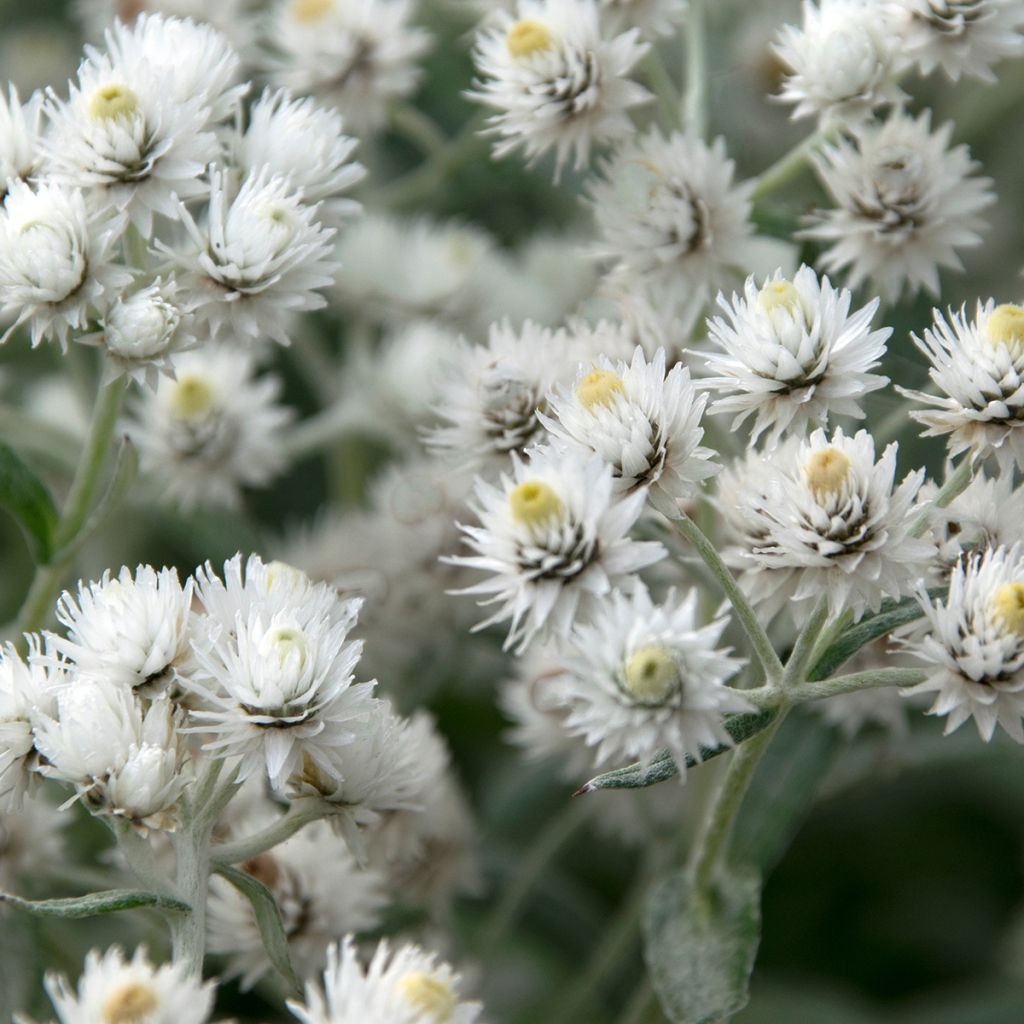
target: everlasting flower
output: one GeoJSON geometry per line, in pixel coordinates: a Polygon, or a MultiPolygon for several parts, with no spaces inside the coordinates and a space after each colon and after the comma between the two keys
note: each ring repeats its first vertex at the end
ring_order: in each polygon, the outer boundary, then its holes
{"type": "Polygon", "coordinates": [[[977,549],[1004,547],[1010,548],[1015,544],[1024,545],[1024,521],[1019,510],[1024,507],[1024,481],[1014,489],[1012,475],[1006,473],[995,478],[987,478],[983,471],[978,471],[965,489],[944,508],[929,507],[933,531],[940,548],[940,559],[948,566],[960,559],[961,554],[977,549]]]}
{"type": "Polygon", "coordinates": [[[38,762],[32,726],[36,715],[52,713],[54,706],[53,684],[39,653],[37,638],[30,639],[30,655],[25,661],[9,643],[0,650],[0,810],[5,818],[15,816],[13,812],[20,811],[25,794],[31,785],[38,762]]]}
{"type": "Polygon", "coordinates": [[[898,54],[892,30],[879,4],[857,0],[820,0],[819,5],[803,0],[803,28],[784,25],[774,49],[778,58],[789,71],[778,98],[795,105],[793,118],[815,115],[824,118],[860,118],[881,104],[893,102],[903,96],[895,82],[898,54]]]}
{"type": "Polygon", "coordinates": [[[649,363],[642,348],[638,345],[629,364],[602,359],[581,368],[571,391],[562,390],[551,401],[551,416],[540,414],[540,418],[555,439],[586,456],[593,451],[612,467],[617,490],[626,494],[645,488],[653,506],[670,518],[679,518],[679,502],[699,491],[701,482],[719,469],[711,460],[715,453],[699,444],[704,433],[700,423],[708,396],[696,393],[687,368],[678,362],[666,375],[666,352],[660,348],[649,363]]]}
{"type": "Polygon", "coordinates": [[[929,676],[925,681],[903,692],[910,694],[935,692],[936,698],[928,713],[947,716],[947,735],[973,716],[981,737],[989,742],[998,723],[1017,743],[1024,743],[1024,731],[1021,721],[1024,710],[1024,551],[1017,545],[1012,548],[988,549],[954,565],[946,600],[932,600],[922,587],[917,597],[927,619],[928,631],[922,639],[908,644],[909,652],[928,666],[929,676]]]}
{"type": "Polygon", "coordinates": [[[751,445],[767,430],[767,447],[774,447],[784,433],[804,434],[808,426],[823,426],[831,413],[864,418],[858,398],[887,384],[888,378],[868,372],[879,364],[892,329],[871,330],[870,325],[879,305],[878,298],[850,315],[851,293],[833,288],[827,277],[819,279],[812,269],[803,265],[790,282],[777,273],[758,290],[753,277],[747,279],[742,300],[734,294],[730,303],[721,294],[718,300],[730,323],[719,317],[708,321],[709,338],[725,352],[707,355],[707,368],[714,376],[701,382],[723,394],[712,403],[714,413],[736,413],[732,430],[754,415],[751,445]]]}
{"type": "Polygon", "coordinates": [[[978,214],[994,202],[990,179],[973,176],[978,167],[964,145],[949,148],[953,124],[931,131],[929,110],[915,119],[902,112],[894,112],[884,124],[857,129],[853,140],[826,146],[815,162],[818,173],[838,208],[816,215],[814,226],[802,232],[806,237],[830,244],[820,263],[827,272],[846,268],[852,288],[867,282],[888,302],[895,302],[906,289],[911,295],[922,287],[935,296],[939,293],[939,268],[963,269],[956,250],[980,244],[983,223],[978,214]]]}
{"type": "Polygon", "coordinates": [[[948,436],[951,457],[968,450],[972,458],[983,459],[991,455],[997,459],[1004,473],[1012,473],[1013,467],[1024,468],[1024,307],[1011,304],[996,305],[994,299],[978,303],[974,321],[968,321],[964,307],[957,313],[950,309],[948,319],[935,309],[933,329],[926,329],[923,338],[913,335],[914,342],[932,363],[929,375],[941,394],[936,395],[899,388],[902,393],[929,407],[925,410],[909,414],[927,427],[924,436],[948,436]]]}
{"type": "Polygon", "coordinates": [[[352,938],[347,936],[341,946],[333,945],[329,948],[322,987],[314,982],[307,983],[304,1003],[288,1001],[289,1010],[304,1024],[433,1024],[476,1024],[482,1011],[480,1003],[463,1001],[460,991],[460,978],[449,966],[416,945],[404,945],[392,951],[385,940],[379,943],[369,964],[364,968],[360,963],[352,938]]]}
{"type": "Polygon", "coordinates": [[[521,0],[517,19],[507,12],[497,13],[493,25],[479,35],[474,57],[479,78],[471,97],[497,112],[489,119],[489,134],[500,137],[493,150],[498,159],[521,147],[530,162],[554,149],[557,175],[571,157],[578,169],[587,165],[593,145],[622,139],[634,131],[627,110],[650,99],[648,91],[627,77],[649,46],[639,41],[636,28],[609,39],[602,37],[596,0],[521,0]]]}
{"type": "Polygon", "coordinates": [[[552,632],[565,637],[579,613],[589,611],[596,599],[605,597],[617,583],[625,583],[629,576],[663,558],[666,550],[658,543],[631,541],[627,535],[642,511],[646,496],[644,488],[619,500],[613,499],[612,468],[595,455],[585,459],[576,454],[560,455],[547,449],[532,453],[529,464],[514,458],[512,479],[504,475],[498,488],[478,478],[475,510],[481,526],[460,526],[474,555],[449,557],[450,563],[484,571],[489,578],[458,593],[486,595],[480,603],[500,605],[477,629],[508,620],[511,628],[505,645],[522,652],[538,634],[552,632]]]}
{"type": "Polygon", "coordinates": [[[46,181],[34,190],[22,181],[11,180],[0,219],[0,313],[15,320],[0,340],[4,341],[16,327],[28,322],[34,347],[50,334],[65,348],[70,330],[84,330],[91,313],[109,303],[110,297],[131,280],[131,273],[112,262],[120,225],[89,213],[82,193],[46,181]]]}
{"type": "Polygon", "coordinates": [[[615,590],[590,623],[576,626],[567,649],[567,672],[559,692],[569,709],[564,726],[594,747],[597,764],[635,760],[649,762],[660,748],[669,748],[685,782],[686,756],[701,760],[701,749],[733,744],[724,726],[724,714],[752,710],[742,694],[723,685],[737,670],[740,663],[717,645],[729,621],[723,617],[704,627],[697,626],[697,591],[681,596],[670,590],[664,603],[656,606],[641,583],[629,598],[615,590]]]}
{"type": "Polygon", "coordinates": [[[16,88],[11,84],[6,98],[0,91],[0,200],[6,195],[11,180],[27,181],[36,175],[42,161],[40,146],[42,135],[42,93],[35,93],[22,105],[16,88]]]}
{"type": "Polygon", "coordinates": [[[962,74],[990,83],[997,82],[992,67],[1005,58],[1020,58],[1024,53],[1024,6],[1017,0],[887,0],[887,14],[898,32],[898,45],[903,56],[914,63],[923,75],[929,75],[939,66],[951,81],[958,81],[962,74]]]}
{"type": "Polygon", "coordinates": [[[157,967],[150,963],[143,947],[137,949],[131,960],[126,960],[121,949],[115,945],[101,956],[95,949],[86,956],[84,971],[75,991],[65,977],[51,972],[46,975],[46,988],[61,1024],[129,1024],[206,1024],[213,1007],[215,984],[193,976],[185,962],[174,962],[157,967]]]}

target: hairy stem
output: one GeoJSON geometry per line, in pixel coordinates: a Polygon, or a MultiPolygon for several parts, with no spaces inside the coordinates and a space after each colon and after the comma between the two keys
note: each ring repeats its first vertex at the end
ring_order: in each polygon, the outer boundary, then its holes
{"type": "Polygon", "coordinates": [[[824,681],[806,682],[789,695],[794,701],[800,703],[808,701],[818,700],[871,688],[894,686],[911,686],[924,681],[929,674],[924,670],[912,668],[885,668],[887,669],[870,670],[833,677],[824,681]]]}
{"type": "MultiPolygon", "coordinates": [[[[972,457],[969,453],[961,461],[954,471],[945,481],[934,499],[930,504],[929,508],[943,508],[948,506],[957,496],[963,492],[970,483],[973,476],[974,464],[972,457]]],[[[911,536],[920,537],[926,532],[929,522],[928,509],[921,512],[911,531],[911,536]]]]}
{"type": "Polygon", "coordinates": [[[816,149],[831,137],[833,130],[819,129],[788,152],[756,178],[751,199],[756,201],[787,184],[798,176],[805,167],[816,149]]]}
{"type": "Polygon", "coordinates": [[[246,838],[213,846],[211,858],[216,862],[231,865],[249,860],[274,848],[301,830],[305,825],[324,817],[330,813],[330,808],[315,796],[294,801],[288,811],[270,826],[246,838]]]}

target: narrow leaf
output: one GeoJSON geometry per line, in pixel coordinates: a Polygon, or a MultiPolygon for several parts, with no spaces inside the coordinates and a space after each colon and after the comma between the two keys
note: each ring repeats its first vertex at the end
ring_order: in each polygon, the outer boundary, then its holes
{"type": "Polygon", "coordinates": [[[727,1019],[746,1005],[749,997],[748,988],[760,937],[760,881],[756,873],[738,869],[719,874],[714,892],[703,897],[695,891],[690,874],[686,870],[673,872],[656,885],[649,896],[644,919],[645,955],[652,983],[667,1018],[675,1024],[711,1024],[727,1019]]]}
{"type": "Polygon", "coordinates": [[[53,550],[53,539],[58,517],[56,508],[47,488],[10,447],[0,442],[0,506],[6,509],[18,522],[27,538],[33,558],[37,563],[44,564],[49,560],[53,550]]]}
{"type": "Polygon", "coordinates": [[[41,900],[28,900],[0,891],[0,904],[6,904],[33,914],[71,918],[81,918],[137,908],[149,908],[182,913],[190,913],[190,905],[174,898],[146,891],[120,890],[107,890],[76,897],[41,900]]]}
{"type": "MultiPolygon", "coordinates": [[[[662,750],[647,764],[637,763],[601,774],[587,782],[575,795],[580,795],[596,790],[605,789],[642,788],[667,780],[678,774],[676,762],[667,750],[662,750]]],[[[687,769],[721,755],[766,728],[776,717],[777,711],[760,712],[734,715],[726,719],[725,728],[734,741],[734,745],[723,745],[713,748],[701,747],[700,758],[687,757],[686,764],[687,769]]]]}
{"type": "Polygon", "coordinates": [[[216,863],[213,870],[222,876],[247,898],[252,906],[266,951],[271,962],[297,995],[301,991],[301,986],[291,963],[288,942],[278,904],[269,889],[251,875],[223,863],[216,863]]]}

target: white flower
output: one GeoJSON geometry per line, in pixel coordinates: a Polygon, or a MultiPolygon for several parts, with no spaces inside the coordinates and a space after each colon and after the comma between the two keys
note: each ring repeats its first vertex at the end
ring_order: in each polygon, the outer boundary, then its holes
{"type": "Polygon", "coordinates": [[[36,92],[22,105],[15,85],[9,84],[7,98],[0,91],[0,197],[6,194],[9,180],[25,180],[33,178],[38,172],[42,161],[40,146],[42,135],[41,119],[43,98],[42,93],[36,92]]]}
{"type": "Polygon", "coordinates": [[[998,723],[1018,743],[1024,742],[1021,720],[1024,710],[1024,551],[1017,544],[1012,548],[987,549],[983,554],[976,553],[953,567],[947,599],[933,601],[922,587],[917,595],[929,627],[923,638],[907,644],[909,652],[929,666],[929,679],[903,692],[909,694],[936,692],[936,699],[928,713],[947,716],[946,735],[973,717],[982,738],[989,742],[998,723]]]}
{"type": "Polygon", "coordinates": [[[17,813],[9,813],[10,807],[5,807],[0,819],[0,891],[18,891],[19,886],[28,882],[38,886],[41,877],[60,875],[62,868],[69,860],[62,832],[70,817],[49,802],[41,793],[37,798],[26,799],[17,809],[17,813]]]}
{"type": "MultiPolygon", "coordinates": [[[[746,555],[747,562],[757,569],[788,570],[792,601],[827,598],[831,615],[849,609],[858,619],[867,608],[877,612],[883,597],[898,598],[907,593],[924,573],[935,546],[910,535],[918,513],[913,501],[924,479],[923,469],[910,473],[899,486],[894,486],[897,444],[891,444],[876,463],[873,437],[863,430],[850,438],[838,428],[830,440],[821,429],[814,432],[806,443],[776,449],[761,486],[742,495],[738,514],[747,520],[747,533],[753,543],[746,555]]],[[[754,599],[778,600],[780,580],[774,571],[752,579],[754,599]]]]}
{"type": "Polygon", "coordinates": [[[70,329],[85,330],[91,313],[110,301],[110,297],[131,280],[131,273],[112,262],[119,226],[89,213],[82,192],[46,182],[33,189],[23,182],[11,180],[0,220],[0,313],[16,320],[0,340],[4,341],[15,328],[28,321],[33,347],[50,334],[65,350],[70,329]]]}
{"type": "Polygon", "coordinates": [[[867,282],[888,302],[896,302],[905,288],[911,295],[922,287],[935,296],[939,293],[939,268],[963,269],[956,250],[980,244],[980,211],[994,203],[990,179],[972,176],[978,167],[963,144],[949,149],[952,123],[930,132],[930,112],[926,110],[915,119],[901,111],[892,113],[885,123],[856,129],[853,140],[826,146],[814,166],[838,208],[816,214],[813,225],[801,235],[832,245],[821,257],[821,265],[827,272],[846,268],[852,288],[867,282]]]}
{"type": "Polygon", "coordinates": [[[747,265],[747,250],[753,231],[750,221],[750,184],[733,185],[734,166],[720,137],[710,146],[695,136],[674,133],[667,138],[656,128],[627,142],[602,168],[603,178],[592,181],[588,190],[602,240],[592,248],[595,255],[610,262],[612,275],[626,284],[638,284],[670,293],[681,293],[693,304],[702,305],[712,291],[733,279],[739,267],[747,265]]]}
{"type": "Polygon", "coordinates": [[[362,642],[347,640],[353,617],[336,614],[334,604],[321,600],[319,593],[307,593],[307,600],[287,604],[273,612],[254,601],[247,614],[238,613],[228,629],[209,630],[209,642],[196,646],[197,671],[184,685],[206,700],[207,708],[191,712],[196,730],[211,734],[205,747],[219,757],[239,758],[238,781],[265,769],[274,789],[280,791],[307,758],[322,772],[340,782],[333,750],[354,740],[377,703],[371,695],[376,682],[354,684],[353,673],[361,653],[362,642]]]}
{"type": "MultiPolygon", "coordinates": [[[[388,897],[382,875],[376,870],[360,869],[343,842],[324,822],[315,822],[272,850],[241,864],[241,868],[271,890],[279,907],[291,957],[299,975],[307,976],[324,968],[327,944],[348,931],[363,931],[377,927],[388,897]]],[[[241,976],[241,988],[248,989],[272,968],[251,903],[231,883],[215,876],[210,881],[207,925],[209,952],[228,957],[227,976],[241,976]]],[[[246,826],[265,825],[270,821],[248,819],[246,826]]],[[[236,828],[237,838],[244,838],[247,832],[236,828]]]]}
{"type": "Polygon", "coordinates": [[[948,566],[960,559],[961,553],[980,548],[1012,547],[1016,542],[1024,547],[1024,520],[1019,511],[1024,505],[1024,482],[1014,489],[1012,475],[1004,474],[995,478],[988,478],[979,470],[964,491],[944,508],[929,508],[929,514],[942,559],[948,566]]]}
{"type": "Polygon", "coordinates": [[[249,352],[210,346],[175,357],[171,362],[176,378],[161,377],[154,392],[143,393],[135,404],[127,429],[132,442],[138,446],[143,470],[151,475],[163,492],[187,506],[202,504],[238,506],[242,486],[265,486],[281,469],[285,461],[280,446],[280,433],[293,417],[292,410],[277,403],[282,383],[271,373],[255,377],[254,360],[249,352]]]}
{"type": "Polygon", "coordinates": [[[84,971],[75,991],[64,976],[51,972],[46,975],[46,988],[61,1024],[125,1024],[144,1021],[148,1024],[205,1024],[212,1012],[216,984],[194,977],[185,963],[172,962],[155,968],[149,961],[144,947],[137,949],[131,960],[126,962],[121,948],[114,946],[101,956],[95,949],[86,956],[84,971]]]}
{"type": "Polygon", "coordinates": [[[175,220],[179,215],[179,201],[202,195],[206,185],[200,180],[207,164],[218,155],[217,137],[207,129],[208,112],[203,95],[179,97],[171,68],[143,60],[118,61],[94,51],[79,67],[77,84],[71,84],[68,100],[61,102],[51,90],[45,111],[52,127],[44,143],[50,177],[57,183],[88,190],[90,196],[127,214],[144,239],[151,237],[154,212],[175,220]]]}
{"type": "Polygon", "coordinates": [[[724,725],[724,714],[753,710],[741,693],[724,685],[741,663],[716,647],[729,621],[723,617],[704,627],[697,626],[697,593],[693,590],[681,596],[671,589],[662,604],[655,604],[641,583],[630,598],[615,590],[589,623],[576,626],[566,648],[567,675],[562,680],[559,696],[569,706],[564,728],[583,737],[595,750],[597,765],[635,760],[649,762],[660,748],[668,748],[677,764],[681,781],[685,781],[687,756],[701,760],[703,750],[733,743],[724,725]]]}
{"type": "Polygon", "coordinates": [[[776,55],[789,72],[778,98],[795,105],[793,118],[813,115],[846,119],[863,117],[879,105],[896,101],[903,95],[895,81],[899,53],[891,25],[884,15],[883,5],[865,0],[821,0],[818,6],[804,0],[802,29],[785,24],[774,47],[776,55]]]}
{"type": "Polygon", "coordinates": [[[254,341],[268,335],[281,343],[288,344],[287,328],[295,313],[322,308],[326,302],[317,290],[332,283],[335,267],[331,242],[334,231],[318,222],[318,207],[305,204],[302,193],[265,167],[249,173],[233,198],[228,173],[220,169],[211,169],[209,205],[201,226],[182,203],[179,211],[192,244],[174,253],[158,242],[158,247],[173,257],[186,271],[184,284],[197,307],[197,315],[209,323],[213,335],[234,334],[254,341]]]}
{"type": "Polygon", "coordinates": [[[148,697],[161,693],[171,684],[175,670],[188,658],[190,650],[190,611],[193,589],[191,578],[182,587],[176,569],[165,567],[158,571],[147,565],[139,565],[134,573],[125,565],[114,579],[107,571],[99,581],[79,582],[77,598],[66,590],[57,602],[56,617],[67,630],[67,637],[47,634],[48,646],[73,663],[79,672],[128,688],[148,697]]]}
{"type": "Polygon", "coordinates": [[[717,301],[731,322],[718,317],[708,320],[709,338],[725,352],[706,355],[707,370],[716,375],[700,383],[722,393],[711,406],[714,413],[736,413],[733,430],[754,414],[751,445],[767,430],[767,447],[774,447],[784,433],[804,434],[808,426],[823,426],[831,413],[863,418],[859,397],[887,385],[888,378],[867,372],[879,364],[892,328],[871,331],[870,325],[879,305],[878,298],[850,315],[851,295],[847,289],[834,289],[826,276],[820,280],[811,268],[802,266],[790,282],[777,271],[759,290],[751,276],[745,284],[743,299],[734,294],[730,303],[721,293],[717,301]]]}
{"type": "Polygon", "coordinates": [[[950,309],[947,320],[938,309],[933,311],[934,328],[925,330],[923,338],[913,335],[914,342],[931,362],[929,376],[939,391],[938,395],[900,388],[901,393],[929,407],[909,414],[928,427],[923,436],[947,436],[951,457],[968,450],[975,460],[995,456],[1004,473],[1012,473],[1014,465],[1024,470],[1024,307],[1010,304],[998,305],[991,299],[978,303],[974,321],[968,321],[964,307],[957,313],[950,309]]]}
{"type": "Polygon", "coordinates": [[[950,80],[957,81],[963,74],[992,84],[997,80],[992,67],[1004,58],[1018,58],[1024,55],[1024,7],[1019,0],[888,0],[887,11],[899,34],[899,48],[904,58],[913,62],[924,75],[929,75],[939,66],[950,80]]]}
{"type": "Polygon", "coordinates": [[[643,509],[647,494],[643,489],[614,501],[612,468],[596,455],[588,458],[541,449],[532,454],[529,463],[513,458],[513,478],[503,475],[497,488],[478,477],[474,510],[482,523],[479,527],[459,525],[474,555],[449,557],[446,562],[484,571],[488,578],[457,593],[486,595],[480,605],[498,604],[498,609],[474,629],[510,620],[510,631],[505,645],[521,653],[539,633],[553,632],[565,637],[578,614],[585,614],[617,584],[625,583],[630,575],[660,560],[667,553],[659,543],[631,541],[627,535],[643,509]]]}
{"type": "Polygon", "coordinates": [[[696,393],[687,367],[678,362],[666,373],[665,350],[659,348],[649,363],[641,346],[636,347],[630,364],[602,359],[580,369],[571,390],[559,390],[550,402],[550,415],[538,415],[556,441],[585,456],[593,451],[612,467],[617,492],[629,494],[644,488],[653,506],[669,518],[679,518],[679,501],[700,491],[701,482],[719,470],[711,460],[715,453],[700,445],[704,433],[700,423],[708,396],[696,393]]]}
{"type": "Polygon", "coordinates": [[[507,12],[497,13],[492,27],[485,28],[478,37],[474,57],[479,78],[470,97],[497,111],[490,119],[488,133],[499,137],[493,152],[498,159],[521,147],[530,163],[554,149],[557,175],[572,156],[577,169],[587,164],[592,146],[625,138],[634,131],[627,110],[652,98],[646,89],[626,77],[648,49],[634,28],[610,39],[602,37],[596,0],[520,0],[517,19],[507,12]]]}
{"type": "Polygon", "coordinates": [[[153,701],[146,710],[129,689],[104,679],[79,676],[58,691],[55,716],[39,714],[35,727],[37,748],[47,761],[40,770],[46,775],[75,785],[77,795],[91,812],[124,818],[141,830],[152,828],[172,831],[176,824],[176,804],[187,780],[183,767],[184,749],[182,744],[180,714],[166,697],[153,701]]]}
{"type": "Polygon", "coordinates": [[[217,4],[211,4],[206,0],[75,0],[78,16],[84,21],[91,37],[100,37],[115,20],[130,25],[146,12],[191,20],[199,24],[210,24],[232,41],[235,46],[242,46],[250,42],[252,20],[249,16],[248,0],[217,0],[217,4]]]}
{"type": "Polygon", "coordinates": [[[272,70],[274,81],[300,94],[311,94],[339,109],[351,129],[361,135],[377,131],[386,124],[390,104],[413,93],[421,75],[416,63],[429,47],[430,35],[410,23],[416,7],[410,0],[361,0],[356,4],[343,0],[278,0],[269,28],[267,42],[274,51],[272,70]]]}
{"type": "Polygon", "coordinates": [[[599,0],[603,23],[616,32],[632,27],[637,28],[645,37],[666,36],[675,35],[685,18],[688,0],[599,0]]]}
{"type": "Polygon", "coordinates": [[[454,1024],[476,1024],[482,1011],[480,1003],[463,1001],[460,990],[460,978],[447,963],[439,962],[436,956],[414,945],[402,945],[392,952],[386,941],[380,941],[367,967],[361,966],[352,937],[348,935],[340,947],[332,944],[327,952],[327,963],[322,986],[314,982],[307,983],[304,1003],[288,1000],[289,1010],[304,1024],[454,1024]]]}
{"type": "Polygon", "coordinates": [[[342,117],[335,110],[317,106],[311,98],[295,99],[284,88],[272,93],[268,88],[250,110],[247,129],[234,146],[236,159],[244,170],[255,171],[265,166],[271,174],[287,179],[291,187],[300,192],[307,203],[321,203],[322,220],[336,227],[359,211],[359,204],[342,195],[365,177],[365,168],[351,158],[358,142],[343,133],[342,117]]]}

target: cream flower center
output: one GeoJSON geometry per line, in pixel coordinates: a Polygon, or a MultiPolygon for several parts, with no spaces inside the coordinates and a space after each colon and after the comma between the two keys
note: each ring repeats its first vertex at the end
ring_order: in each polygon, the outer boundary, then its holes
{"type": "Polygon", "coordinates": [[[285,562],[278,560],[274,560],[267,564],[265,581],[268,592],[279,580],[285,581],[293,592],[308,584],[309,578],[305,572],[285,562]]]}
{"type": "Polygon", "coordinates": [[[507,33],[506,41],[509,52],[513,57],[518,58],[526,57],[543,50],[549,49],[553,43],[553,38],[551,32],[542,22],[531,19],[525,19],[517,22],[510,27],[507,33]]]}
{"type": "Polygon", "coordinates": [[[552,487],[543,482],[534,480],[521,482],[509,493],[509,506],[513,519],[529,527],[544,525],[550,521],[561,518],[563,514],[563,503],[552,487]]]}
{"type": "Polygon", "coordinates": [[[994,309],[987,322],[987,332],[991,341],[996,344],[1005,344],[1015,357],[1024,354],[1024,307],[1011,304],[1001,304],[994,309]]]}
{"type": "Polygon", "coordinates": [[[292,0],[291,9],[292,15],[296,21],[308,23],[320,20],[330,11],[333,5],[333,0],[292,0]]]}
{"type": "Polygon", "coordinates": [[[1002,585],[996,592],[993,601],[995,617],[1002,627],[1008,632],[1024,637],[1024,582],[1017,581],[1002,585]]]}
{"type": "Polygon", "coordinates": [[[661,646],[653,645],[638,649],[630,657],[626,663],[624,674],[627,688],[632,696],[644,703],[659,703],[663,701],[682,684],[678,667],[669,650],[661,646]]]}
{"type": "Polygon", "coordinates": [[[205,377],[195,374],[187,374],[179,377],[173,386],[170,403],[172,412],[180,419],[198,419],[208,414],[215,407],[215,392],[209,381],[205,377]]]}
{"type": "Polygon", "coordinates": [[[406,974],[399,980],[398,987],[403,998],[413,1009],[424,1015],[434,1024],[446,1024],[452,1019],[458,1002],[450,984],[435,975],[418,971],[406,974]]]}
{"type": "Polygon", "coordinates": [[[760,310],[769,315],[778,309],[782,309],[791,314],[796,314],[801,309],[799,293],[792,282],[783,279],[769,282],[763,286],[757,297],[757,306],[760,310]]]}
{"type": "Polygon", "coordinates": [[[101,87],[92,94],[88,104],[88,115],[95,120],[112,120],[116,118],[129,116],[137,110],[138,102],[135,93],[125,85],[113,83],[101,87]]]}
{"type": "Polygon", "coordinates": [[[841,490],[849,476],[852,465],[849,458],[841,451],[833,446],[811,454],[804,466],[804,472],[808,486],[816,497],[833,496],[841,490]]]}
{"type": "Polygon", "coordinates": [[[300,629],[288,626],[277,626],[267,631],[260,645],[261,653],[268,657],[276,657],[280,668],[293,659],[300,668],[305,662],[308,648],[305,635],[300,629]]]}
{"type": "Polygon", "coordinates": [[[102,1007],[102,1019],[105,1024],[137,1024],[153,1014],[159,1008],[159,1001],[152,987],[140,981],[129,981],[113,989],[104,1001],[102,1007]]]}
{"type": "Polygon", "coordinates": [[[595,369],[582,378],[576,390],[576,396],[581,405],[588,410],[592,409],[596,406],[610,405],[617,393],[624,393],[624,383],[621,377],[611,371],[595,369]]]}

